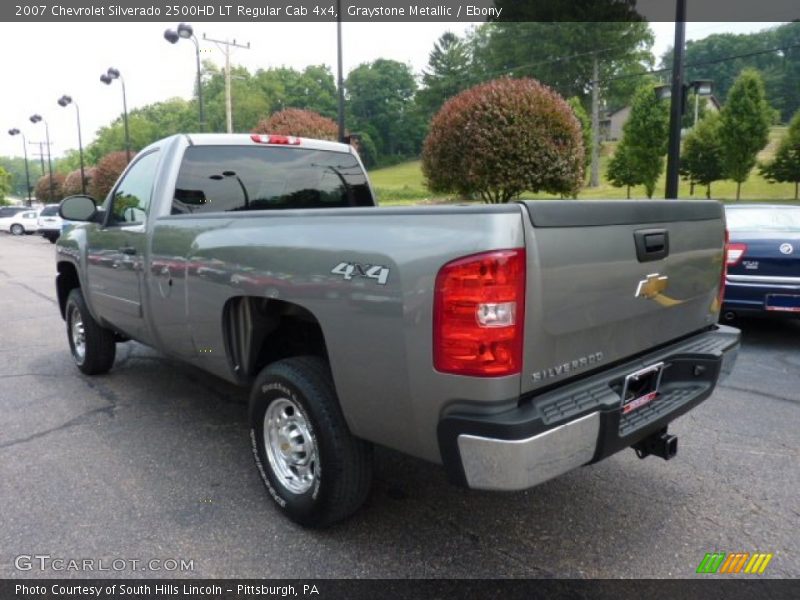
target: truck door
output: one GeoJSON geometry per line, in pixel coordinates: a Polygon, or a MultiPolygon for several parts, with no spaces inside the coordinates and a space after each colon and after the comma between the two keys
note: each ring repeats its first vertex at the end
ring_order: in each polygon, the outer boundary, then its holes
{"type": "Polygon", "coordinates": [[[160,155],[157,149],[136,159],[112,191],[106,203],[107,216],[104,226],[89,230],[87,237],[87,273],[93,304],[100,317],[125,334],[144,342],[149,342],[143,317],[141,292],[146,245],[146,227],[149,208],[160,155]]]}

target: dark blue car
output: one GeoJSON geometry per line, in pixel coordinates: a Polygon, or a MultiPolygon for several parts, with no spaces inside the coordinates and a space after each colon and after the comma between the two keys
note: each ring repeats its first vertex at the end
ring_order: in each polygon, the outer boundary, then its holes
{"type": "Polygon", "coordinates": [[[722,314],[727,321],[739,315],[766,314],[800,314],[800,206],[788,205],[736,205],[726,207],[727,225],[730,237],[727,256],[727,273],[722,314]]]}

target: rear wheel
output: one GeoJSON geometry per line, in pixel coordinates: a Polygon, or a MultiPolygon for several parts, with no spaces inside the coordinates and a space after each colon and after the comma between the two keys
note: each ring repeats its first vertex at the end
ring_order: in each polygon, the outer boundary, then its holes
{"type": "Polygon", "coordinates": [[[25,232],[24,226],[20,224],[13,224],[12,226],[11,224],[10,232],[14,235],[23,235],[25,232]]]}
{"type": "Polygon", "coordinates": [[[80,288],[75,288],[69,294],[65,310],[68,340],[73,358],[81,371],[88,375],[102,374],[109,371],[114,362],[116,346],[114,332],[101,326],[93,317],[88,310],[80,288]]]}
{"type": "Polygon", "coordinates": [[[268,491],[275,502],[288,517],[303,526],[324,527],[348,517],[362,505],[369,492],[372,473],[372,448],[370,444],[353,436],[349,431],[337,399],[328,364],[316,357],[307,356],[284,359],[266,367],[256,379],[251,396],[251,437],[256,462],[268,491]]]}

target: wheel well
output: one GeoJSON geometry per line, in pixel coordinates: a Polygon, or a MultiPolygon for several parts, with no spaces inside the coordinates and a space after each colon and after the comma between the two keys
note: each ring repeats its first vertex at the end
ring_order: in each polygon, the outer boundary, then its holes
{"type": "Polygon", "coordinates": [[[251,378],[258,374],[264,366],[281,359],[294,356],[309,355],[319,356],[327,361],[327,352],[324,338],[320,324],[310,311],[295,304],[269,298],[245,296],[233,298],[226,303],[223,311],[226,351],[235,372],[240,376],[251,378]]]}
{"type": "Polygon", "coordinates": [[[59,262],[57,266],[57,275],[56,279],[57,297],[62,318],[65,318],[65,311],[67,299],[71,290],[75,288],[80,288],[80,282],[76,268],[71,262],[59,262]]]}

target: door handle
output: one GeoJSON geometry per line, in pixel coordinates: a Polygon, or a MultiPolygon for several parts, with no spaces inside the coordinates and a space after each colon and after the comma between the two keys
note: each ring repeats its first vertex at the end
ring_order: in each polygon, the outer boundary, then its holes
{"type": "Polygon", "coordinates": [[[136,255],[137,253],[136,248],[135,248],[131,246],[128,246],[119,248],[120,252],[126,255],[136,255]]]}
{"type": "Polygon", "coordinates": [[[662,259],[669,255],[669,232],[665,229],[650,229],[648,230],[639,230],[634,232],[634,237],[638,261],[641,262],[647,262],[662,259]]]}

